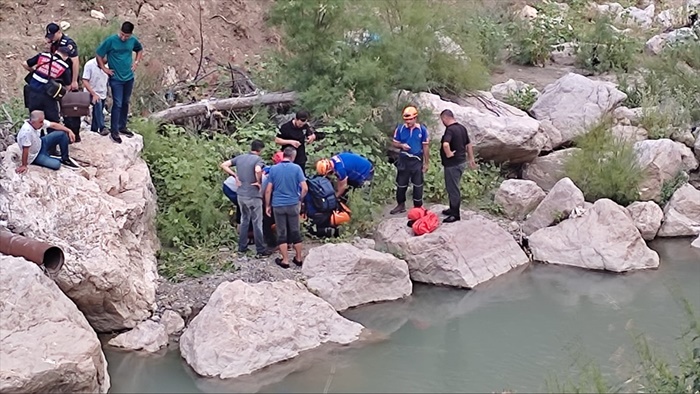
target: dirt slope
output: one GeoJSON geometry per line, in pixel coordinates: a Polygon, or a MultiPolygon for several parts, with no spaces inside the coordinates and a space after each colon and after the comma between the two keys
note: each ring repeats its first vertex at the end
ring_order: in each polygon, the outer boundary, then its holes
{"type": "MultiPolygon", "coordinates": [[[[68,21],[72,26],[65,32],[69,35],[81,26],[104,23],[90,17],[90,11],[94,9],[102,12],[109,18],[132,21],[136,26],[135,33],[145,46],[147,67],[155,69],[173,67],[177,75],[170,75],[170,79],[182,79],[195,74],[199,63],[200,32],[199,27],[199,5],[202,4],[204,55],[222,63],[245,65],[247,60],[255,64],[258,55],[279,42],[279,36],[266,26],[265,14],[273,0],[174,0],[169,2],[162,0],[122,0],[118,1],[95,0],[0,0],[0,52],[6,59],[0,63],[0,103],[19,94],[25,73],[20,63],[44,48],[44,29],[46,24],[52,21],[68,21]]],[[[209,69],[214,66],[210,62],[209,69]]]]}

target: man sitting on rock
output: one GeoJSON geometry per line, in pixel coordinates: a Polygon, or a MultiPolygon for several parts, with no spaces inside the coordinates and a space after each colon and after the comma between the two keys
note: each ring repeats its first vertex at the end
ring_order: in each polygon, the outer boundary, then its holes
{"type": "Polygon", "coordinates": [[[57,170],[63,165],[72,169],[80,168],[69,158],[69,142],[74,141],[75,137],[74,133],[68,128],[58,123],[46,121],[43,111],[35,110],[30,113],[30,119],[24,123],[17,136],[17,143],[22,151],[21,156],[21,164],[16,170],[17,173],[21,174],[27,171],[29,164],[45,167],[53,170],[57,170]],[[60,160],[49,155],[49,151],[56,148],[57,145],[60,149],[61,158],[60,160]],[[48,127],[55,130],[41,138],[40,132],[48,127]]]}

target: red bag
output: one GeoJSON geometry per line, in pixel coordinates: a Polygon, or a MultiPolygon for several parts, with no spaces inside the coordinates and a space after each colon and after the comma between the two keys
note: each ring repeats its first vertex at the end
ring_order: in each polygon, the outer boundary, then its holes
{"type": "Polygon", "coordinates": [[[416,236],[424,235],[435,231],[439,226],[439,217],[434,213],[429,211],[422,207],[417,208],[412,208],[407,214],[409,222],[413,222],[411,226],[416,236]]]}

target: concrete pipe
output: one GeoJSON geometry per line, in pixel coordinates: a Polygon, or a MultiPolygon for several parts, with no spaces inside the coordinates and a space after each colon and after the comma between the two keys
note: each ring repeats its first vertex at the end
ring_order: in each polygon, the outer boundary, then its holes
{"type": "Polygon", "coordinates": [[[15,234],[0,229],[0,253],[23,258],[45,268],[51,274],[57,273],[61,268],[65,259],[63,251],[58,247],[39,241],[15,234]]]}

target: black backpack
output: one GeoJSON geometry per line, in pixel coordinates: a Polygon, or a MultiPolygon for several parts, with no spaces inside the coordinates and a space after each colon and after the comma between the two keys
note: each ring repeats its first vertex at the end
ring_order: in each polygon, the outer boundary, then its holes
{"type": "Polygon", "coordinates": [[[308,192],[311,198],[311,201],[315,209],[319,212],[324,213],[331,212],[337,208],[338,204],[333,185],[330,180],[325,177],[317,176],[307,180],[308,192]]]}

